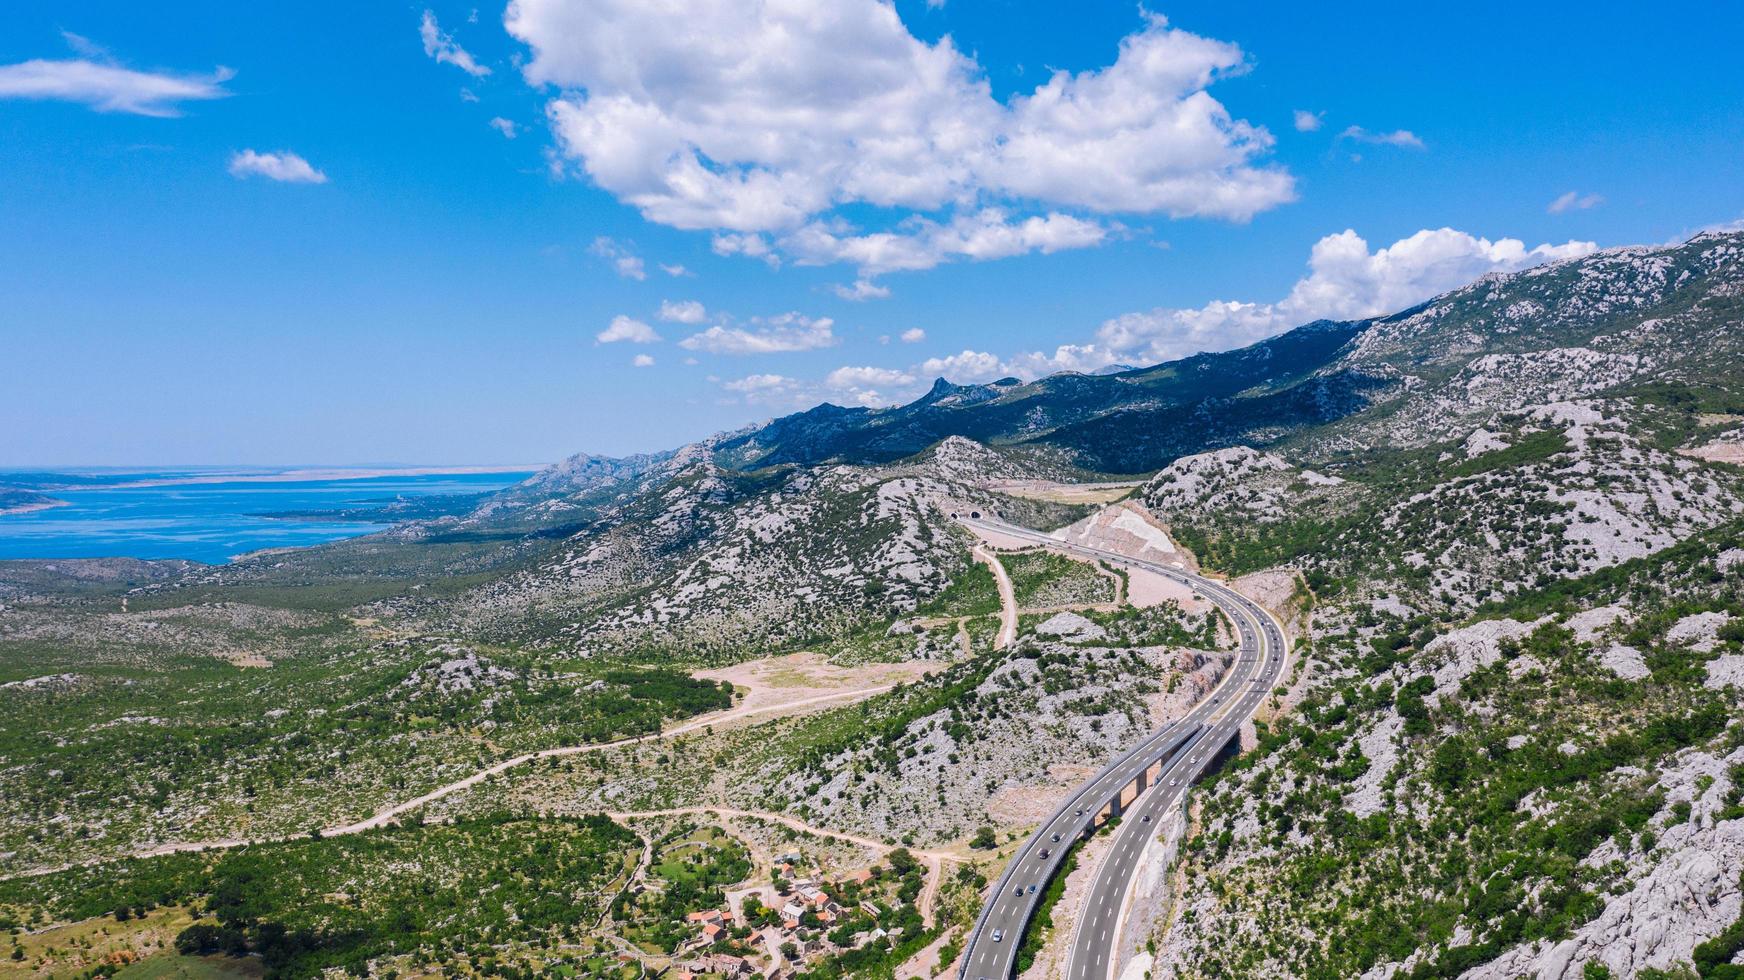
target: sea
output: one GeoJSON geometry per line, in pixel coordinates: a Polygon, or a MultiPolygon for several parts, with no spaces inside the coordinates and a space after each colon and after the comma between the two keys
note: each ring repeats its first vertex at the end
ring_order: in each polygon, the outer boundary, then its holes
{"type": "Polygon", "coordinates": [[[0,515],[0,559],[50,559],[116,557],[151,559],[186,559],[213,564],[227,563],[237,556],[258,549],[308,546],[383,530],[390,524],[331,519],[309,512],[371,507],[406,497],[484,493],[502,488],[528,477],[529,471],[447,473],[299,479],[262,478],[224,482],[223,477],[151,472],[117,474],[110,471],[99,485],[39,490],[67,505],[25,513],[0,515]],[[301,511],[293,518],[272,518],[261,514],[301,511]]]}

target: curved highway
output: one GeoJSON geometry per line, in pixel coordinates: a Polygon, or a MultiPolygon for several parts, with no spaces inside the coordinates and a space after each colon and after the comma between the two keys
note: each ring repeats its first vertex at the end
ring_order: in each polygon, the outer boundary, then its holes
{"type": "Polygon", "coordinates": [[[1218,686],[1186,715],[1142,740],[1073,792],[1017,851],[990,895],[963,954],[960,980],[1005,980],[1015,974],[1015,958],[1025,929],[1043,892],[1073,843],[1088,830],[1099,812],[1144,770],[1161,763],[1161,775],[1129,805],[1110,848],[1097,869],[1079,917],[1066,980],[1106,980],[1115,961],[1125,899],[1142,855],[1169,807],[1179,803],[1188,787],[1259,706],[1281,675],[1288,657],[1282,630],[1274,618],[1246,596],[1175,565],[1142,560],[1100,549],[1064,542],[1047,534],[986,519],[962,519],[964,524],[1067,552],[1150,571],[1191,586],[1220,608],[1236,627],[1241,637],[1239,657],[1218,686]]]}

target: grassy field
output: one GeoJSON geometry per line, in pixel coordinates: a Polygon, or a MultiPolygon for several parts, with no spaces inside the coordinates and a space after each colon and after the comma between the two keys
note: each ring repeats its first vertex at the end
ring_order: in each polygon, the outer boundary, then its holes
{"type": "Polygon", "coordinates": [[[236,980],[240,978],[256,978],[264,975],[264,969],[258,961],[251,958],[221,955],[199,956],[186,956],[167,952],[153,955],[126,967],[114,974],[115,980],[236,980]]]}

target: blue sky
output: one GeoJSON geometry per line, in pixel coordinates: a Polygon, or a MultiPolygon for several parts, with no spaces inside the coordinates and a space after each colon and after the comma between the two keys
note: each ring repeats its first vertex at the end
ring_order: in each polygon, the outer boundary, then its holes
{"type": "Polygon", "coordinates": [[[0,9],[0,376],[17,421],[0,432],[0,465],[227,463],[535,463],[580,450],[612,454],[659,448],[820,401],[880,405],[914,396],[940,373],[962,382],[1145,361],[1247,343],[1315,316],[1381,313],[1481,274],[1613,245],[1665,241],[1744,217],[1744,90],[1735,62],[1744,12],[1709,3],[1619,4],[1468,5],[1459,17],[1377,3],[1326,9],[1245,4],[897,3],[895,13],[871,0],[660,5],[626,0],[522,0],[518,5],[21,3],[0,9]]]}

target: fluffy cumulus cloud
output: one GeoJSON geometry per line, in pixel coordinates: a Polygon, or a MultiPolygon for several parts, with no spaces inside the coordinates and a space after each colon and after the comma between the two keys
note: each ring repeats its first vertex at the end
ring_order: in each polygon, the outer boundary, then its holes
{"type": "Polygon", "coordinates": [[[919,372],[928,377],[943,377],[961,383],[975,383],[995,380],[1005,376],[1004,364],[998,355],[966,349],[960,353],[941,357],[927,358],[919,367],[919,372]]]}
{"type": "Polygon", "coordinates": [[[454,40],[452,36],[441,30],[434,12],[426,8],[420,22],[420,34],[425,54],[440,63],[450,64],[475,77],[487,76],[492,72],[489,67],[478,63],[474,57],[454,40]]]}
{"type": "Polygon", "coordinates": [[[820,383],[773,373],[761,373],[719,382],[722,388],[738,402],[796,410],[809,407],[823,401],[849,406],[884,407],[912,400],[919,392],[917,376],[907,371],[873,366],[845,366],[831,371],[820,383]]]}
{"type": "MultiPolygon", "coordinates": [[[[235,74],[225,67],[205,76],[145,72],[124,68],[102,57],[70,60],[34,60],[0,66],[0,99],[54,100],[84,104],[97,111],[170,118],[181,114],[182,103],[221,98],[230,94],[220,86],[235,74]]],[[[76,38],[75,48],[88,54],[103,55],[102,51],[83,38],[70,34],[69,41],[76,38]]]]}
{"type": "Polygon", "coordinates": [[[728,400],[754,405],[769,406],[785,410],[801,409],[816,404],[822,395],[817,385],[774,373],[760,373],[720,382],[721,387],[732,396],[728,400]]]}
{"type": "Polygon", "coordinates": [[[1215,301],[1194,309],[1161,308],[1127,314],[1106,321],[1097,332],[1097,342],[1110,358],[1156,362],[1203,351],[1236,348],[1317,319],[1353,319],[1395,312],[1490,273],[1519,271],[1532,265],[1591,254],[1596,243],[1572,241],[1560,245],[1542,244],[1530,249],[1518,239],[1505,238],[1494,241],[1447,228],[1420,231],[1376,251],[1351,229],[1319,239],[1310,252],[1308,275],[1298,281],[1284,299],[1274,302],[1215,301]]]}
{"type": "Polygon", "coordinates": [[[252,149],[246,149],[233,154],[229,160],[228,171],[238,179],[257,176],[279,182],[320,184],[328,181],[326,175],[315,168],[299,155],[288,151],[258,152],[252,149]]]}
{"type": "Polygon", "coordinates": [[[1009,377],[1031,380],[1064,371],[1087,373],[1097,372],[1119,363],[1121,359],[1114,350],[1098,344],[1072,345],[1060,345],[1052,352],[1025,352],[1006,357],[987,352],[965,350],[957,354],[927,359],[916,367],[917,373],[926,378],[941,377],[958,384],[984,383],[1009,377]]]}
{"type": "MultiPolygon", "coordinates": [[[[1377,250],[1351,230],[1323,237],[1311,248],[1307,272],[1283,299],[1271,302],[1216,300],[1196,308],[1162,308],[1125,314],[1101,323],[1092,342],[1011,354],[970,349],[925,359],[906,368],[851,366],[838,368],[816,383],[779,375],[756,375],[723,385],[749,402],[800,408],[822,400],[873,407],[906,402],[921,394],[930,379],[941,377],[959,384],[985,383],[1008,377],[1029,380],[1065,371],[1096,373],[1244,346],[1317,319],[1355,319],[1396,312],[1491,273],[1513,272],[1546,262],[1582,257],[1596,250],[1595,243],[1574,241],[1528,247],[1518,239],[1490,240],[1448,228],[1421,231],[1377,250]]],[[[916,327],[900,335],[905,342],[924,342],[925,332],[916,327]]],[[[696,336],[720,340],[724,326],[696,336]]],[[[732,352],[756,352],[741,343],[732,352]]],[[[729,349],[697,343],[699,349],[729,349]]]]}
{"type": "Polygon", "coordinates": [[[655,364],[655,360],[653,356],[646,354],[636,354],[632,360],[632,366],[639,368],[650,367],[655,364]]]}
{"type": "Polygon", "coordinates": [[[1300,109],[1296,109],[1293,115],[1294,128],[1300,132],[1311,132],[1318,131],[1323,125],[1324,113],[1300,109]]]}
{"type": "Polygon", "coordinates": [[[701,302],[692,300],[682,301],[663,300],[657,315],[662,321],[692,325],[699,324],[707,319],[706,309],[701,302]]]}
{"type": "Polygon", "coordinates": [[[560,149],[589,179],[660,224],[715,232],[716,251],[769,259],[788,253],[801,262],[852,262],[865,274],[1098,244],[1109,234],[1105,216],[1127,214],[1243,220],[1294,198],[1292,176],[1265,161],[1273,139],[1263,128],[1233,117],[1207,90],[1218,78],[1245,70],[1238,46],[1176,29],[1149,13],[1109,65],[1092,71],[1054,73],[1033,89],[1003,102],[992,95],[981,66],[946,38],[931,44],[912,35],[887,0],[701,0],[683,5],[621,0],[515,0],[504,15],[508,31],[531,49],[525,79],[560,91],[546,106],[560,149]],[[837,209],[858,204],[910,210],[920,216],[885,229],[849,226],[837,209]]]}
{"type": "Polygon", "coordinates": [[[790,387],[799,384],[795,380],[778,374],[762,373],[724,382],[722,386],[728,390],[743,393],[767,392],[790,387]]]}
{"type": "Polygon", "coordinates": [[[844,366],[833,371],[824,379],[827,386],[838,389],[849,389],[875,386],[906,385],[913,384],[915,380],[914,376],[903,371],[892,369],[868,366],[844,366]]]}
{"type": "Polygon", "coordinates": [[[829,373],[824,380],[825,395],[832,401],[867,407],[879,407],[902,403],[911,399],[915,395],[916,376],[906,371],[870,366],[844,366],[829,373]]]}
{"type": "Polygon", "coordinates": [[[661,337],[649,324],[624,315],[618,315],[613,318],[606,329],[596,334],[596,342],[600,344],[622,342],[645,344],[660,342],[661,337]]]}
{"type": "Polygon", "coordinates": [[[510,120],[501,116],[490,119],[488,124],[506,138],[513,139],[517,137],[519,131],[517,124],[510,120]]]}
{"type": "Polygon", "coordinates": [[[820,349],[834,346],[838,341],[833,332],[834,321],[828,317],[813,318],[797,313],[789,313],[767,318],[755,318],[747,325],[720,323],[680,341],[680,346],[688,350],[727,354],[760,354],[794,352],[820,349]]]}
{"type": "Polygon", "coordinates": [[[958,213],[945,224],[914,215],[891,231],[856,233],[840,222],[812,222],[783,238],[781,244],[802,266],[844,262],[856,264],[864,274],[871,275],[894,271],[927,269],[953,259],[987,260],[1040,251],[1044,254],[1099,244],[1108,236],[1110,230],[1100,223],[1057,212],[1014,220],[1004,208],[987,207],[968,214],[958,213]]]}

